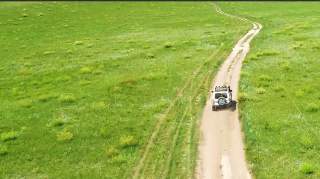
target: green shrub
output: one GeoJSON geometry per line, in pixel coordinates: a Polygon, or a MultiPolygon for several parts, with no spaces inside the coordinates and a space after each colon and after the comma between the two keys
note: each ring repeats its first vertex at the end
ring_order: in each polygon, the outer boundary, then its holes
{"type": "Polygon", "coordinates": [[[107,127],[103,127],[99,129],[101,130],[99,132],[102,137],[108,137],[109,133],[108,132],[108,128],[107,127]]]}
{"type": "Polygon", "coordinates": [[[299,49],[303,48],[304,47],[304,43],[300,42],[296,42],[296,43],[292,45],[292,48],[296,50],[299,49]]]}
{"type": "Polygon", "coordinates": [[[305,94],[303,90],[298,90],[295,92],[295,96],[298,97],[303,97],[305,94]]]}
{"type": "Polygon", "coordinates": [[[84,44],[83,41],[76,41],[75,40],[74,45],[83,45],[84,44]]]}
{"type": "Polygon", "coordinates": [[[191,59],[192,55],[187,55],[189,54],[185,55],[184,54],[184,59],[191,59]]]}
{"type": "Polygon", "coordinates": [[[47,51],[43,52],[43,55],[51,55],[55,53],[54,51],[47,51]]]}
{"type": "Polygon", "coordinates": [[[272,81],[272,78],[270,76],[266,75],[261,75],[258,77],[259,81],[263,81],[268,82],[272,81]]]}
{"type": "Polygon", "coordinates": [[[69,76],[60,76],[62,77],[58,77],[57,80],[59,82],[66,82],[71,80],[72,78],[69,76]]]}
{"type": "Polygon", "coordinates": [[[65,129],[66,130],[64,130],[60,132],[58,132],[56,136],[58,141],[69,141],[73,139],[73,133],[72,133],[69,131],[65,129]]]}
{"type": "Polygon", "coordinates": [[[174,45],[170,42],[166,42],[164,46],[166,48],[172,48],[173,46],[174,45]]]}
{"type": "Polygon", "coordinates": [[[318,105],[314,103],[309,103],[306,107],[306,111],[309,112],[315,112],[319,111],[320,108],[319,105],[318,105]]]}
{"type": "Polygon", "coordinates": [[[250,62],[251,61],[255,61],[258,60],[258,57],[256,55],[249,57],[250,62]]]}
{"type": "Polygon", "coordinates": [[[8,154],[8,150],[7,146],[3,145],[0,144],[0,156],[2,156],[8,154]]]}
{"type": "Polygon", "coordinates": [[[93,103],[92,108],[95,110],[102,110],[106,109],[107,106],[105,102],[101,101],[99,102],[93,103]]]}
{"type": "Polygon", "coordinates": [[[248,77],[249,75],[249,73],[241,71],[241,73],[240,71],[241,77],[248,77]]]}
{"type": "Polygon", "coordinates": [[[60,96],[58,100],[63,103],[72,103],[76,101],[76,99],[73,94],[64,94],[60,95],[60,96]]]}
{"type": "Polygon", "coordinates": [[[24,100],[19,100],[18,103],[18,105],[25,108],[29,108],[32,107],[32,100],[28,99],[22,99],[24,100]]]}
{"type": "Polygon", "coordinates": [[[288,70],[290,69],[290,65],[289,61],[284,61],[280,63],[279,64],[280,68],[287,71],[288,70]]]}
{"type": "Polygon", "coordinates": [[[149,53],[145,56],[147,56],[147,58],[151,59],[155,58],[155,55],[153,53],[149,53]]]}
{"type": "Polygon", "coordinates": [[[104,71],[102,70],[95,70],[93,73],[93,74],[98,75],[104,73],[104,71]]]}
{"type": "Polygon", "coordinates": [[[132,136],[122,136],[120,139],[120,146],[124,148],[128,147],[132,147],[137,145],[138,144],[134,137],[132,136]]]}
{"type": "Polygon", "coordinates": [[[265,81],[262,81],[257,84],[258,87],[262,87],[266,88],[270,86],[270,83],[265,81]]]}
{"type": "Polygon", "coordinates": [[[92,82],[88,80],[82,80],[78,83],[82,86],[85,86],[91,84],[92,82]]]}
{"type": "Polygon", "coordinates": [[[285,98],[287,96],[285,94],[281,94],[280,96],[281,98],[285,98]]]}
{"type": "Polygon", "coordinates": [[[51,123],[50,126],[55,127],[63,126],[64,125],[68,122],[66,118],[67,117],[57,117],[59,118],[55,118],[51,123]]]}
{"type": "Polygon", "coordinates": [[[302,135],[300,138],[300,142],[304,147],[304,148],[308,149],[312,149],[314,146],[314,145],[313,141],[311,137],[306,135],[302,135]]]}
{"type": "Polygon", "coordinates": [[[312,48],[312,49],[319,50],[320,50],[320,45],[314,45],[312,48]]]}
{"type": "Polygon", "coordinates": [[[3,141],[3,142],[17,139],[18,135],[18,132],[14,131],[8,131],[10,132],[5,132],[1,134],[1,141],[3,141]]]}
{"type": "Polygon", "coordinates": [[[119,83],[121,86],[132,87],[138,83],[139,79],[135,79],[129,78],[130,79],[126,79],[122,81],[119,83]]]}
{"type": "Polygon", "coordinates": [[[119,154],[120,152],[116,147],[112,146],[110,147],[106,147],[106,150],[105,150],[107,157],[113,157],[119,154]]]}
{"type": "Polygon", "coordinates": [[[260,87],[261,88],[257,88],[256,91],[257,94],[263,94],[267,91],[265,89],[260,87]]]}
{"type": "Polygon", "coordinates": [[[87,74],[92,73],[92,69],[88,67],[83,67],[80,69],[80,73],[83,74],[87,74]]]}
{"type": "Polygon", "coordinates": [[[279,85],[276,86],[272,89],[276,92],[278,92],[285,91],[285,88],[283,86],[279,85]]]}
{"type": "Polygon", "coordinates": [[[259,52],[257,55],[257,57],[268,56],[275,56],[279,54],[279,52],[273,51],[265,51],[263,52],[259,52]]]}
{"type": "Polygon", "coordinates": [[[314,173],[314,166],[311,164],[307,163],[303,163],[300,167],[300,172],[306,175],[309,175],[314,173]]]}
{"type": "Polygon", "coordinates": [[[238,99],[239,103],[244,102],[248,100],[248,96],[247,93],[239,93],[238,99]]]}
{"type": "Polygon", "coordinates": [[[53,96],[55,95],[47,94],[43,94],[45,95],[40,95],[38,98],[39,101],[42,102],[46,102],[55,97],[53,96]]]}

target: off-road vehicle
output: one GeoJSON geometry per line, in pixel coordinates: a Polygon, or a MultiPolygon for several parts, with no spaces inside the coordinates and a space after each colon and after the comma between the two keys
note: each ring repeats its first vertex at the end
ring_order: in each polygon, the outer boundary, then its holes
{"type": "Polygon", "coordinates": [[[225,108],[234,107],[235,103],[236,102],[232,100],[232,91],[230,88],[230,86],[225,86],[225,85],[223,86],[215,86],[214,90],[210,91],[212,92],[211,98],[212,102],[212,110],[215,111],[218,109],[225,108]]]}

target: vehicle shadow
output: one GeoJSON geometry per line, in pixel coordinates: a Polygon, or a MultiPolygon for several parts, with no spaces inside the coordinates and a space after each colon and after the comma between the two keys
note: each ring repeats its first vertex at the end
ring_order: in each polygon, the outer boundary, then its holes
{"type": "Polygon", "coordinates": [[[232,111],[235,111],[237,107],[237,101],[233,100],[232,102],[231,100],[230,108],[228,108],[232,111]]]}
{"type": "Polygon", "coordinates": [[[231,101],[230,105],[229,105],[225,107],[218,107],[214,109],[213,107],[212,111],[221,111],[226,110],[235,111],[237,107],[237,101],[233,101],[235,100],[231,101]]]}

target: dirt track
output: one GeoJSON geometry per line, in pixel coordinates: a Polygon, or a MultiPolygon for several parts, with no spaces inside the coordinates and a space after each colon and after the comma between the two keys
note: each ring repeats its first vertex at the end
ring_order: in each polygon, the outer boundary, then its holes
{"type": "MultiPolygon", "coordinates": [[[[201,121],[201,139],[199,147],[199,156],[196,174],[196,178],[214,179],[219,178],[234,178],[241,179],[252,178],[246,164],[241,127],[239,120],[238,108],[234,111],[229,110],[213,111],[212,112],[210,99],[208,100],[204,109],[201,121]]],[[[240,39],[229,56],[228,57],[223,64],[213,82],[212,86],[225,84],[230,85],[233,90],[233,98],[237,100],[238,85],[242,63],[246,55],[249,51],[249,45],[251,40],[258,34],[262,27],[260,23],[252,22],[244,18],[224,13],[216,4],[215,6],[217,12],[223,15],[238,19],[238,20],[250,22],[253,26],[251,30],[240,39]]]]}

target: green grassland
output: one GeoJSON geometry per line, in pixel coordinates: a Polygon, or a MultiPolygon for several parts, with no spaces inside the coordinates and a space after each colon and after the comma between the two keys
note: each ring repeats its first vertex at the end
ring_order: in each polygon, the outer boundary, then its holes
{"type": "MultiPolygon", "coordinates": [[[[140,177],[149,178],[191,178],[195,164],[198,135],[198,116],[204,104],[210,83],[219,65],[223,61],[238,38],[249,28],[249,24],[245,24],[216,13],[211,3],[173,2],[160,3],[154,2],[91,3],[81,2],[38,3],[4,2],[0,4],[0,173],[0,178],[126,178],[131,176],[142,155],[146,157],[138,173],[140,177]],[[150,137],[153,132],[157,138],[150,141],[150,137]],[[145,152],[149,141],[150,151],[145,152]]],[[[292,71],[298,61],[288,60],[292,71]]],[[[307,113],[315,118],[317,113],[307,113]]],[[[304,120],[310,119],[306,114],[304,120]]],[[[312,23],[307,27],[312,29],[312,23]]],[[[310,63],[316,63],[314,58],[310,63]]]]}
{"type": "Polygon", "coordinates": [[[253,42],[250,54],[246,60],[242,70],[240,102],[241,114],[246,140],[247,157],[254,174],[258,178],[320,178],[320,172],[320,129],[320,75],[319,71],[320,63],[319,57],[320,53],[320,3],[291,2],[289,3],[279,2],[257,3],[247,2],[245,3],[221,3],[222,9],[257,21],[263,24],[264,28],[253,42]]]}

